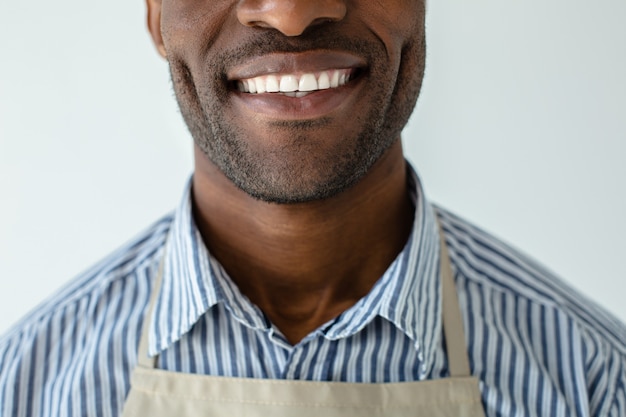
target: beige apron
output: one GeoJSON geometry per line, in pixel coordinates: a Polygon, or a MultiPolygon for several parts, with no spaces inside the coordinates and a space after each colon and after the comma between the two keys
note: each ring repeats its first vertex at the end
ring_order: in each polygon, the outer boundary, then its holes
{"type": "Polygon", "coordinates": [[[138,364],[132,375],[131,388],[124,406],[123,417],[194,417],[198,416],[245,417],[391,417],[484,417],[477,377],[470,377],[469,363],[466,352],[461,316],[444,239],[442,234],[440,267],[442,279],[443,307],[443,324],[446,340],[449,368],[451,377],[443,379],[400,383],[362,383],[326,382],[220,377],[174,372],[156,369],[156,358],[148,358],[148,337],[153,305],[160,286],[162,271],[159,271],[144,324],[138,355],[138,364]]]}

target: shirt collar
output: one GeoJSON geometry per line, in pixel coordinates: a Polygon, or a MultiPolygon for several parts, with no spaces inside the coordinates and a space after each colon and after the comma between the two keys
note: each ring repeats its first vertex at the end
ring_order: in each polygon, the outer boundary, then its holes
{"type": "MultiPolygon", "coordinates": [[[[329,325],[324,327],[324,336],[330,339],[345,337],[358,332],[377,316],[385,318],[411,338],[423,359],[424,366],[432,362],[441,327],[441,300],[439,278],[439,240],[435,215],[432,206],[426,201],[418,176],[407,162],[410,192],[415,209],[413,229],[403,250],[375,285],[370,293],[329,325]]],[[[241,294],[217,261],[211,256],[202,239],[192,217],[191,184],[190,180],[175,214],[170,229],[164,257],[162,286],[155,303],[149,341],[149,355],[155,355],[180,339],[212,306],[222,302],[234,318],[250,328],[268,329],[270,325],[260,310],[241,294]]]]}
{"type": "Polygon", "coordinates": [[[260,310],[249,301],[229,278],[217,260],[211,256],[197,228],[193,216],[190,179],[181,200],[175,212],[169,232],[164,252],[161,289],[155,301],[154,310],[149,337],[149,356],[157,354],[179,340],[198,320],[201,316],[218,303],[223,302],[236,319],[251,327],[264,328],[268,326],[260,310]]]}

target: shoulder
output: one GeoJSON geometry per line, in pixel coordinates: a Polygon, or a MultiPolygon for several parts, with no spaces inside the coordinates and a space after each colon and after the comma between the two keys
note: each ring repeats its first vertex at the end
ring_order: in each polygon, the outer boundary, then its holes
{"type": "Polygon", "coordinates": [[[560,392],[563,397],[572,395],[570,402],[580,408],[595,410],[594,415],[614,415],[613,407],[626,407],[626,326],[604,309],[577,291],[545,267],[506,243],[444,209],[435,207],[444,231],[456,280],[461,306],[465,314],[466,335],[476,371],[483,373],[486,388],[490,378],[509,376],[514,380],[530,382],[534,378],[544,384],[543,391],[560,392]],[[506,370],[502,367],[492,376],[493,360],[517,365],[506,370]]]}
{"type": "Polygon", "coordinates": [[[171,223],[171,216],[165,216],[130,241],[107,256],[93,266],[76,277],[39,305],[12,327],[8,331],[3,337],[1,343],[49,318],[61,310],[67,310],[86,297],[95,297],[102,296],[108,289],[117,284],[123,284],[149,265],[153,263],[155,257],[161,250],[171,223]]]}
{"type": "MultiPolygon", "coordinates": [[[[134,345],[142,323],[144,309],[148,299],[153,278],[173,216],[166,216],[158,221],[130,242],[126,244],[83,273],[38,306],[0,338],[0,415],[4,411],[10,411],[15,415],[39,415],[33,411],[20,408],[35,406],[39,403],[35,397],[64,384],[64,390],[70,389],[68,381],[80,386],[83,374],[80,370],[101,366],[105,372],[113,371],[105,368],[111,364],[111,350],[136,352],[121,345],[134,345]],[[32,401],[15,403],[11,400],[18,391],[20,398],[32,397],[32,401]]],[[[126,363],[129,361],[117,358],[114,363],[126,363]]],[[[125,381],[112,381],[113,385],[119,382],[123,385],[125,381]]]]}
{"type": "Polygon", "coordinates": [[[531,258],[504,242],[456,215],[437,206],[436,210],[444,229],[453,264],[461,277],[491,290],[514,296],[540,306],[557,309],[568,317],[575,321],[577,325],[584,329],[589,329],[606,339],[618,350],[626,355],[626,326],[594,302],[574,289],[559,277],[531,258]]]}

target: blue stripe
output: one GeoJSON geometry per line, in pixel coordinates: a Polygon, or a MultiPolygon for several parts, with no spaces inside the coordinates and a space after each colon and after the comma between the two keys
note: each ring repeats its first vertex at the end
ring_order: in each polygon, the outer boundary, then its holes
{"type": "MultiPolygon", "coordinates": [[[[523,413],[527,415],[530,413],[530,409],[529,405],[533,403],[530,396],[531,392],[530,380],[531,374],[531,369],[525,366],[522,370],[523,374],[522,385],[522,392],[521,392],[523,401],[522,403],[523,413]]],[[[518,311],[522,309],[521,314],[517,313],[517,326],[525,337],[530,334],[530,327],[532,323],[531,314],[531,310],[524,301],[519,303],[526,307],[525,311],[520,304],[518,311]]],[[[528,353],[524,351],[524,361],[528,361],[530,358],[528,353]]],[[[511,381],[510,384],[511,387],[515,386],[515,381],[511,381]]]]}
{"type": "MultiPolygon", "coordinates": [[[[206,348],[201,350],[202,358],[202,362],[199,366],[199,369],[206,369],[206,367],[209,362],[208,349],[209,343],[208,332],[208,328],[205,321],[202,321],[200,329],[201,334],[200,337],[200,345],[208,348],[206,348]]],[[[218,370],[218,374],[223,374],[223,371],[218,370]]]]}

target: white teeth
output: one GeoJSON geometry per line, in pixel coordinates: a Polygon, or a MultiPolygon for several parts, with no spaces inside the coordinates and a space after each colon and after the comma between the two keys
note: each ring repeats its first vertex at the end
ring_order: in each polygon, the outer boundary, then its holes
{"type": "Polygon", "coordinates": [[[266,83],[263,79],[259,78],[258,78],[256,79],[249,80],[250,82],[255,83],[257,93],[261,94],[267,92],[266,83]]]}
{"type": "Polygon", "coordinates": [[[271,74],[238,81],[236,84],[239,91],[252,94],[273,93],[283,93],[291,97],[303,97],[311,92],[332,88],[336,88],[345,85],[351,78],[351,69],[341,69],[339,70],[332,70],[322,71],[318,73],[307,73],[300,75],[287,74],[281,75],[275,74],[271,74]]]}
{"type": "Polygon", "coordinates": [[[248,81],[244,83],[248,86],[248,91],[251,93],[255,93],[257,92],[256,83],[254,80],[248,80],[248,81]]]}
{"type": "Polygon", "coordinates": [[[312,74],[305,74],[300,78],[298,90],[299,91],[303,92],[314,91],[318,89],[318,83],[314,75],[312,74]]]}
{"type": "Polygon", "coordinates": [[[310,94],[310,92],[305,92],[297,91],[295,92],[281,92],[280,94],[290,97],[295,98],[301,98],[310,94]]]}
{"type": "Polygon", "coordinates": [[[327,72],[322,72],[319,78],[318,83],[318,88],[321,90],[330,88],[330,81],[329,76],[327,72]]]}
{"type": "Polygon", "coordinates": [[[281,77],[280,84],[280,92],[293,92],[298,91],[298,87],[299,85],[297,77],[296,77],[292,75],[286,75],[281,77]]]}
{"type": "Polygon", "coordinates": [[[277,77],[273,75],[270,75],[266,77],[266,91],[270,93],[278,92],[281,90],[280,89],[277,77]]]}
{"type": "Polygon", "coordinates": [[[339,86],[339,81],[340,75],[339,71],[333,71],[333,75],[330,81],[330,84],[331,88],[335,88],[339,86]]]}

